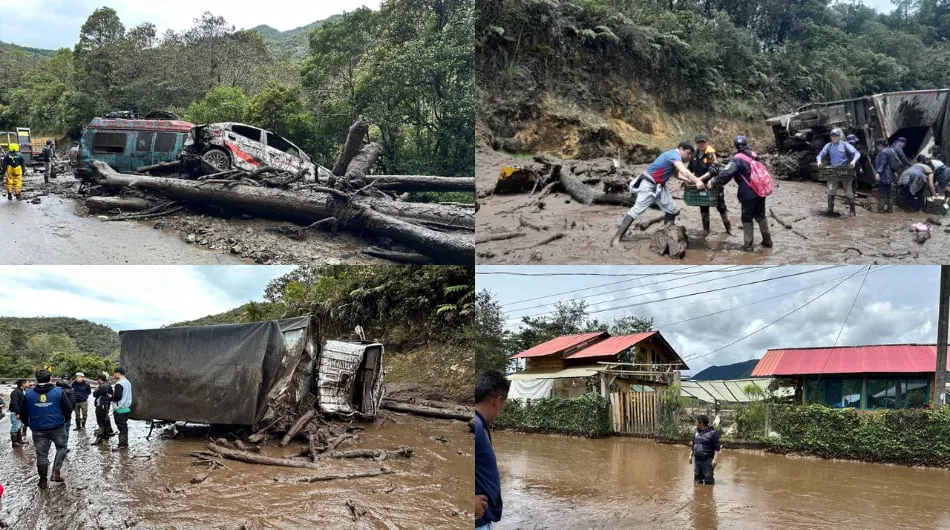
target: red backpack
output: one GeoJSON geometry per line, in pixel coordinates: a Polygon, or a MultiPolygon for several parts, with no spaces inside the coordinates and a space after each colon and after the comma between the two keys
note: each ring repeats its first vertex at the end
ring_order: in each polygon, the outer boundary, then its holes
{"type": "Polygon", "coordinates": [[[763,198],[767,197],[773,193],[775,188],[774,180],[769,173],[765,164],[743,153],[737,153],[735,157],[745,161],[750,165],[751,171],[751,175],[750,179],[743,179],[750,188],[758,197],[763,198]]]}

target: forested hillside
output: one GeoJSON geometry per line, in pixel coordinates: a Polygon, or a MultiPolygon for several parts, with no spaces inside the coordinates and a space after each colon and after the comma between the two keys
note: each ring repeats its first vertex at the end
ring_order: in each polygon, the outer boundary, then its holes
{"type": "Polygon", "coordinates": [[[0,377],[21,377],[32,376],[36,369],[47,364],[52,365],[57,374],[84,371],[91,373],[114,368],[113,364],[118,360],[119,340],[117,332],[109,327],[84,320],[63,317],[41,318],[24,318],[0,317],[0,377]]]}
{"type": "Polygon", "coordinates": [[[85,20],[73,49],[59,49],[52,57],[4,45],[0,54],[0,129],[25,125],[43,133],[77,135],[91,118],[113,110],[133,110],[143,114],[155,109],[171,110],[194,122],[243,121],[289,136],[319,163],[331,166],[350,125],[361,115],[374,125],[369,137],[384,148],[379,170],[386,174],[473,175],[474,81],[474,0],[440,0],[426,3],[390,0],[377,11],[362,9],[286,33],[268,32],[264,29],[238,31],[223,17],[206,12],[189,30],[162,32],[149,22],[128,29],[112,8],[100,7],[85,20]]]}

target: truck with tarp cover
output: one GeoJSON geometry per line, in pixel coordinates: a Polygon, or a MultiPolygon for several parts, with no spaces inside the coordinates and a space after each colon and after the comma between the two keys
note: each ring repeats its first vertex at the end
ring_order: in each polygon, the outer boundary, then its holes
{"type": "Polygon", "coordinates": [[[830,131],[839,127],[846,135],[855,134],[859,140],[855,147],[861,152],[863,171],[861,181],[869,186],[874,184],[873,158],[875,139],[886,138],[889,145],[901,136],[907,139],[905,153],[911,160],[919,154],[941,158],[950,151],[950,114],[948,108],[950,88],[886,93],[838,101],[806,104],[792,113],[767,119],[767,123],[773,130],[777,150],[783,154],[791,154],[798,157],[798,174],[786,175],[791,178],[816,178],[818,174],[815,158],[825,144],[830,141],[830,131]]]}
{"type": "Polygon", "coordinates": [[[253,323],[178,327],[120,332],[120,362],[133,386],[132,419],[165,422],[181,421],[202,424],[251,426],[255,431],[263,429],[285,414],[315,407],[316,412],[372,419],[377,415],[383,398],[382,344],[369,341],[321,341],[319,322],[311,315],[293,318],[253,323]]]}

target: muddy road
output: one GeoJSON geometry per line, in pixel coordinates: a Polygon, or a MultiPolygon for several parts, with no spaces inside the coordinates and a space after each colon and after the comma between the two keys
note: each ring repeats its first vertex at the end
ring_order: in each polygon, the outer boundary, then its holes
{"type": "Polygon", "coordinates": [[[504,514],[499,529],[568,528],[572,527],[629,528],[759,529],[764,528],[906,528],[925,529],[950,528],[950,509],[944,500],[950,495],[950,470],[920,468],[782,456],[749,451],[730,451],[727,442],[716,470],[716,486],[694,485],[687,446],[658,444],[648,440],[618,437],[590,440],[558,436],[497,432],[492,434],[503,486],[504,514]]]}
{"type": "MultiPolygon", "coordinates": [[[[650,235],[660,224],[642,231],[632,227],[618,248],[611,249],[609,243],[628,207],[597,205],[587,206],[576,203],[565,193],[549,194],[541,211],[533,207],[517,208],[531,200],[528,194],[494,196],[481,199],[477,220],[478,239],[492,233],[522,231],[528,235],[516,239],[478,243],[476,261],[480,264],[671,264],[765,264],[769,265],[815,263],[881,264],[929,264],[946,262],[950,244],[950,217],[940,217],[942,226],[934,226],[931,239],[920,245],[909,230],[913,223],[926,221],[932,215],[899,211],[892,214],[879,214],[858,206],[856,217],[849,217],[841,199],[836,204],[836,211],[845,212],[843,216],[831,217],[821,214],[827,208],[826,191],[823,182],[777,181],[777,189],[766,205],[794,229],[786,229],[769,215],[774,249],[765,249],[760,246],[761,236],[756,226],[755,252],[742,252],[742,229],[735,183],[726,184],[725,193],[734,235],[726,234],[716,210],[711,211],[711,234],[704,239],[699,208],[687,206],[680,200],[675,201],[681,212],[676,222],[688,228],[689,248],[683,261],[661,257],[649,250],[650,235]],[[558,232],[565,236],[552,242],[530,248],[558,232]]],[[[492,189],[502,167],[506,165],[527,165],[530,161],[505,154],[481,149],[476,152],[476,184],[480,195],[492,189]]],[[[642,220],[662,216],[658,210],[648,210],[642,220]]],[[[676,185],[673,196],[683,196],[676,185]]]]}
{"type": "Polygon", "coordinates": [[[5,194],[0,201],[0,223],[4,249],[0,256],[0,264],[44,264],[65,265],[88,264],[233,264],[248,263],[271,264],[368,264],[385,262],[361,254],[359,249],[367,244],[346,233],[311,232],[301,237],[290,223],[232,215],[228,217],[209,213],[183,212],[152,220],[132,221],[104,221],[101,214],[89,212],[76,193],[79,183],[69,174],[60,176],[49,188],[44,187],[41,174],[30,172],[24,177],[23,201],[6,201],[5,194]]]}
{"type": "MultiPolygon", "coordinates": [[[[106,445],[92,446],[94,424],[87,424],[87,432],[70,432],[70,451],[63,469],[65,484],[51,483],[47,491],[37,489],[32,445],[14,451],[9,447],[9,419],[0,421],[5,444],[0,445],[0,480],[6,488],[0,526],[19,529],[208,528],[472,528],[471,495],[473,488],[473,448],[467,426],[461,422],[432,420],[388,412],[375,424],[369,425],[354,448],[395,448],[403,444],[413,447],[413,458],[387,462],[396,473],[375,477],[304,484],[285,482],[292,479],[327,473],[345,473],[378,469],[371,461],[328,461],[325,471],[266,466],[225,460],[226,468],[214,470],[203,484],[190,484],[191,479],[207,469],[188,453],[202,449],[206,442],[198,436],[163,439],[156,431],[150,440],[144,439],[148,431],[145,422],[130,422],[130,448],[126,451],[110,450],[106,445]],[[355,519],[347,504],[349,500],[363,514],[355,519]]],[[[263,451],[269,456],[292,455],[300,450],[301,446],[275,447],[263,451]]]]}

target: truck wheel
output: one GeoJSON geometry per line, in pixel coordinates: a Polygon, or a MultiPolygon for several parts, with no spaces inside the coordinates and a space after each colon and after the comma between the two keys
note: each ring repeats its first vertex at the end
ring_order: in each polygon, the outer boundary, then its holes
{"type": "Polygon", "coordinates": [[[209,150],[203,154],[201,160],[206,169],[213,172],[218,171],[225,171],[231,169],[231,161],[227,153],[223,150],[214,148],[209,150]]]}

